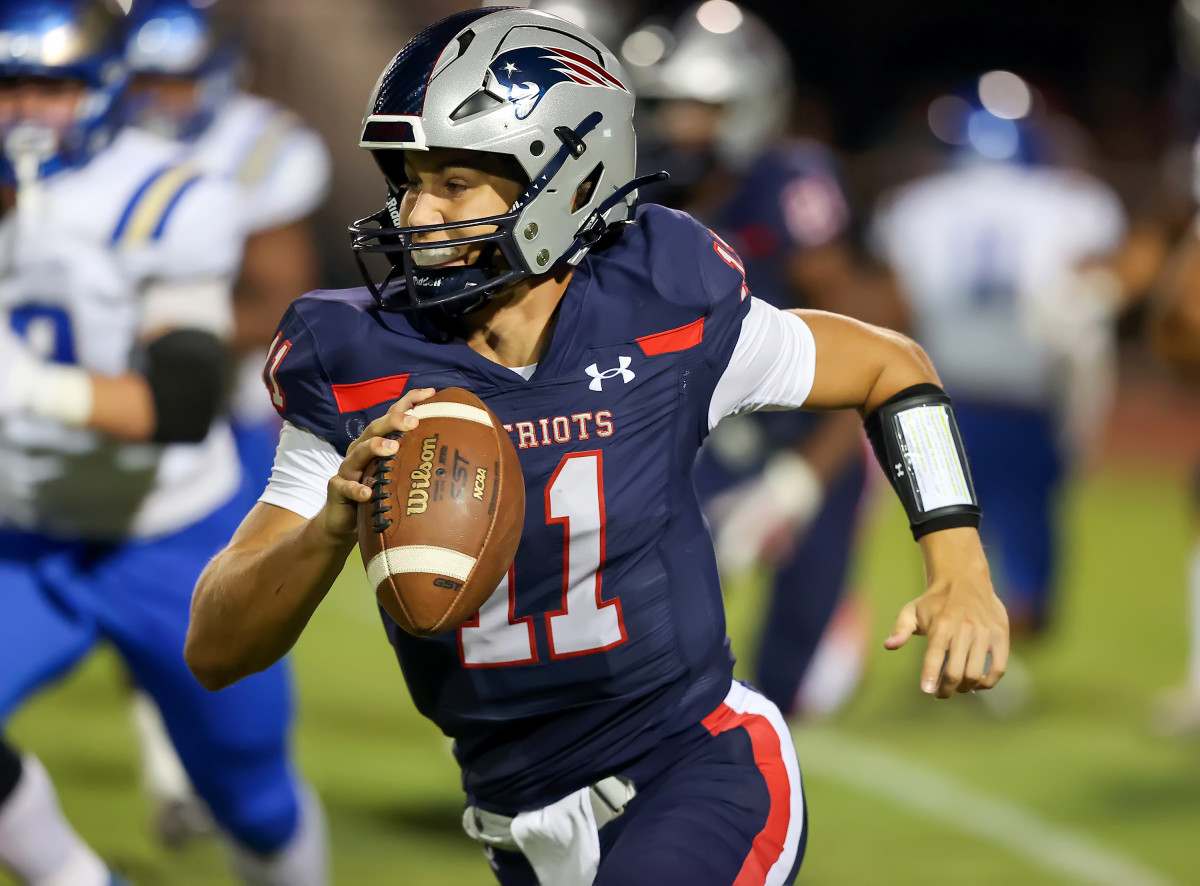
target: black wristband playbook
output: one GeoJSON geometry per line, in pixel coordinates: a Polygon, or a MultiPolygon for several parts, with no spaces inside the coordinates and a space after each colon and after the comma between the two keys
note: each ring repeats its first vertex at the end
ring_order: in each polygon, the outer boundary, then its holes
{"type": "Polygon", "coordinates": [[[981,515],[962,440],[949,396],[937,384],[921,383],[907,388],[892,396],[867,416],[863,424],[878,461],[904,506],[915,539],[942,529],[979,526],[981,515]]]}

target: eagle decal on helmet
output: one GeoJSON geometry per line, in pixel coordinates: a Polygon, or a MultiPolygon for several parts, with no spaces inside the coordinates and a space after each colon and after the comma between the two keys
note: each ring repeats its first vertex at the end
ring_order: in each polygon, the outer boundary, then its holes
{"type": "Polygon", "coordinates": [[[530,114],[547,91],[559,82],[618,89],[630,92],[624,84],[594,61],[566,49],[549,49],[534,47],[523,47],[502,52],[489,66],[494,94],[514,105],[516,117],[523,120],[530,114]]]}

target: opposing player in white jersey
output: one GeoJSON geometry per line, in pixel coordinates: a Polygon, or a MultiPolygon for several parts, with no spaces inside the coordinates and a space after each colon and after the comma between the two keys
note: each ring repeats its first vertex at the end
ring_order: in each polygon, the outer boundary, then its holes
{"type": "Polygon", "coordinates": [[[952,167],[909,184],[881,204],[874,223],[875,241],[911,299],[916,338],[928,349],[957,405],[962,431],[972,456],[979,497],[989,515],[982,529],[997,559],[993,566],[1016,633],[1037,633],[1049,620],[1056,559],[1056,508],[1065,466],[1096,436],[1107,405],[1112,375],[1113,314],[1122,297],[1121,284],[1105,263],[1124,240],[1125,218],[1119,199],[1106,185],[1081,171],[1051,164],[1046,126],[1039,124],[1038,96],[1015,74],[996,70],[980,77],[968,90],[937,99],[928,111],[934,134],[957,148],[952,167]]]}
{"type": "Polygon", "coordinates": [[[237,46],[213,23],[214,2],[200,4],[184,0],[134,0],[127,22],[125,59],[132,75],[125,119],[132,125],[183,143],[192,163],[236,182],[242,197],[247,240],[235,290],[235,327],[231,344],[242,366],[233,415],[240,449],[248,466],[266,485],[279,431],[276,412],[262,392],[261,365],[281,315],[293,298],[314,288],[317,282],[316,249],[308,222],[328,191],[330,171],[328,152],[320,137],[289,110],[272,101],[239,90],[238,79],[242,60],[237,46]],[[266,418],[270,427],[255,436],[255,427],[266,418]]]}
{"type": "MultiPolygon", "coordinates": [[[[156,700],[191,778],[230,842],[237,871],[246,883],[318,884],[326,882],[324,828],[319,805],[293,776],[286,749],[290,702],[285,670],[268,670],[241,694],[209,695],[190,678],[181,655],[193,580],[236,525],[257,491],[244,482],[228,423],[222,415],[231,314],[230,285],[241,255],[238,197],[234,188],[179,161],[178,146],[130,129],[115,135],[114,112],[127,79],[120,57],[121,16],[104,0],[25,0],[0,3],[0,142],[3,146],[0,233],[0,662],[0,722],[34,692],[74,666],[100,639],[112,643],[138,681],[156,700]]],[[[110,883],[110,872],[65,821],[44,767],[0,745],[0,861],[33,886],[90,886],[110,883]]]]}
{"type": "MultiPolygon", "coordinates": [[[[238,90],[242,59],[238,47],[213,23],[213,4],[198,4],[183,0],[135,0],[126,21],[125,58],[132,77],[125,106],[127,123],[182,144],[192,163],[238,184],[247,239],[234,293],[234,326],[230,345],[239,367],[233,400],[232,426],[243,468],[261,489],[270,475],[280,423],[260,379],[268,345],[290,300],[317,287],[317,260],[308,219],[325,197],[329,180],[329,157],[323,142],[295,114],[271,101],[238,90]]],[[[208,830],[208,818],[196,798],[163,730],[157,710],[144,693],[135,694],[133,720],[142,751],[144,784],[154,803],[156,832],[169,845],[176,846],[208,830]]]]}

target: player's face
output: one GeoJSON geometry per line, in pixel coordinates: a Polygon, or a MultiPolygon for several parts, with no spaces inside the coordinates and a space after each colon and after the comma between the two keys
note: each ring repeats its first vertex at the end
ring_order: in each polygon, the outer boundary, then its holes
{"type": "MultiPolygon", "coordinates": [[[[470,225],[472,220],[501,215],[508,211],[524,188],[521,183],[508,176],[509,170],[489,154],[433,148],[426,152],[406,152],[404,166],[406,180],[399,210],[401,227],[462,223],[463,227],[415,235],[414,243],[433,243],[496,231],[495,225],[470,225]]],[[[412,253],[413,261],[424,267],[444,267],[475,264],[486,247],[483,243],[464,246],[417,250],[412,253]]]]}
{"type": "Polygon", "coordinates": [[[692,152],[706,149],[715,143],[723,111],[722,106],[690,100],[667,100],[660,103],[654,113],[653,126],[662,140],[679,150],[692,152]]]}
{"type": "Polygon", "coordinates": [[[195,81],[180,77],[152,74],[138,74],[131,81],[128,100],[135,124],[153,129],[160,120],[167,127],[187,119],[196,112],[198,101],[198,86],[195,81]]]}
{"type": "Polygon", "coordinates": [[[82,82],[31,77],[27,78],[0,78],[0,130],[6,131],[20,123],[29,123],[42,126],[61,134],[75,121],[79,103],[86,89],[82,82]]]}

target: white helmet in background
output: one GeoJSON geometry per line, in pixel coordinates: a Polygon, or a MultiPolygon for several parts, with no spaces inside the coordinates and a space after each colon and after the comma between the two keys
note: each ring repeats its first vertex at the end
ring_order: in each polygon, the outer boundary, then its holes
{"type": "Polygon", "coordinates": [[[729,0],[708,0],[686,10],[670,26],[652,19],[639,26],[621,44],[621,58],[632,79],[639,99],[688,100],[724,107],[724,114],[717,131],[715,147],[722,162],[742,167],[769,146],[785,129],[793,98],[793,71],[785,47],[762,19],[729,0]]]}
{"type": "Polygon", "coordinates": [[[628,0],[527,0],[516,0],[515,5],[536,9],[555,15],[585,30],[605,45],[615,49],[625,37],[632,22],[632,8],[628,0]]]}

